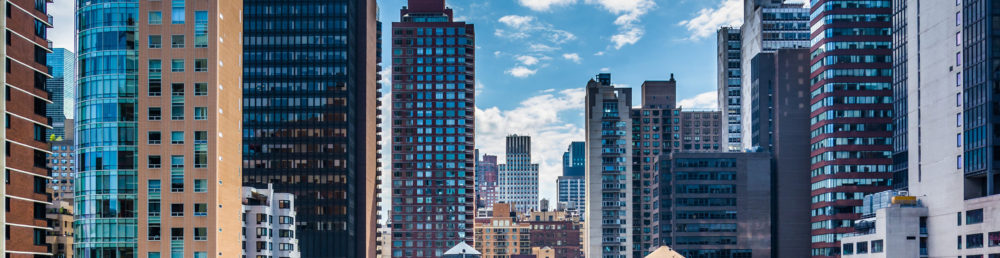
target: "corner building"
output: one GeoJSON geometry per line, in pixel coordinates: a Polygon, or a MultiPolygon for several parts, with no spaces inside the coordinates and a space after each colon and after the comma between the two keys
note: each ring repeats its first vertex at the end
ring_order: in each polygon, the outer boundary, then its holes
{"type": "Polygon", "coordinates": [[[241,226],[240,173],[240,149],[230,147],[240,145],[240,71],[242,67],[240,38],[242,33],[241,6],[222,1],[173,0],[169,1],[101,1],[81,2],[77,9],[79,54],[79,81],[77,93],[76,119],[77,153],[79,173],[75,189],[74,248],[77,257],[233,257],[241,254],[240,237],[241,226]]]}
{"type": "Polygon", "coordinates": [[[380,120],[378,72],[380,31],[375,0],[343,0],[327,1],[291,0],[244,0],[243,55],[244,60],[242,89],[243,95],[243,184],[265,190],[271,184],[276,192],[295,194],[296,230],[302,257],[371,257],[375,255],[378,190],[380,184],[379,155],[380,120]]]}
{"type": "Polygon", "coordinates": [[[4,170],[4,184],[0,185],[0,192],[5,197],[4,210],[0,218],[6,238],[0,245],[0,250],[5,252],[6,257],[46,257],[52,255],[46,242],[46,235],[54,229],[46,222],[46,205],[51,203],[51,197],[45,182],[51,178],[47,165],[47,155],[51,155],[47,141],[52,122],[46,115],[46,106],[51,103],[52,94],[46,90],[46,81],[54,76],[46,65],[48,54],[52,52],[51,41],[47,40],[46,30],[52,26],[47,14],[47,1],[12,0],[3,5],[7,16],[1,24],[8,36],[4,38],[3,49],[0,53],[5,59],[5,72],[0,77],[5,88],[4,103],[0,107],[6,127],[0,131],[0,138],[5,142],[4,157],[0,165],[4,170]]]}
{"type": "Polygon", "coordinates": [[[474,25],[454,20],[453,10],[446,8],[444,0],[411,0],[400,12],[400,22],[392,23],[392,196],[392,224],[393,257],[438,257],[451,247],[463,242],[473,243],[473,221],[475,209],[474,179],[475,159],[474,81],[475,43],[474,25]]]}
{"type": "Polygon", "coordinates": [[[812,44],[810,80],[812,93],[810,114],[811,146],[810,160],[812,208],[812,257],[833,257],[839,254],[839,240],[844,234],[853,232],[854,221],[861,218],[860,209],[864,195],[891,189],[893,149],[891,143],[893,123],[891,60],[891,9],[889,0],[856,1],[852,0],[820,0],[812,2],[811,10],[812,44]]]}
{"type": "Polygon", "coordinates": [[[584,245],[583,249],[585,257],[606,258],[619,258],[634,257],[633,235],[634,223],[632,204],[634,183],[632,169],[632,121],[631,117],[632,89],[612,86],[610,73],[597,74],[596,79],[589,80],[586,86],[585,110],[586,152],[585,184],[586,188],[585,201],[584,245]]]}

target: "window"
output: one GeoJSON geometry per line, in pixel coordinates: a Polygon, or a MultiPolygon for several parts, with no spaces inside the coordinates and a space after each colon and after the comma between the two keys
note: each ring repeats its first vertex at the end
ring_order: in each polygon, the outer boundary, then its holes
{"type": "Polygon", "coordinates": [[[957,215],[957,225],[961,226],[962,224],[962,214],[963,213],[959,212],[955,215],[957,215]]]}
{"type": "Polygon", "coordinates": [[[207,204],[205,203],[198,203],[194,204],[194,216],[207,216],[207,204]]]}
{"type": "Polygon", "coordinates": [[[161,120],[161,108],[157,107],[150,107],[148,110],[148,120],[153,121],[161,120]]]}
{"type": "Polygon", "coordinates": [[[158,131],[149,131],[148,134],[148,144],[160,144],[161,142],[161,133],[158,131]]]}
{"type": "Polygon", "coordinates": [[[184,230],[183,228],[171,228],[171,240],[184,240],[183,234],[184,230]]]}
{"type": "Polygon", "coordinates": [[[194,182],[194,192],[207,192],[207,180],[203,179],[195,179],[194,182]]]}
{"type": "Polygon", "coordinates": [[[150,59],[149,64],[148,89],[149,89],[148,96],[161,96],[161,91],[162,75],[161,73],[162,69],[162,65],[160,60],[150,59]]]}
{"type": "Polygon", "coordinates": [[[174,96],[184,96],[184,84],[182,83],[172,83],[171,86],[171,95],[174,96]]]}
{"type": "Polygon", "coordinates": [[[992,232],[988,233],[988,245],[989,247],[993,247],[1000,246],[1000,231],[996,232],[992,232]]]}
{"type": "Polygon", "coordinates": [[[171,47],[174,48],[184,48],[185,43],[184,36],[185,35],[172,35],[171,38],[171,47]]]}
{"type": "Polygon", "coordinates": [[[206,120],[207,118],[207,107],[195,107],[194,110],[194,119],[197,120],[206,120]]]}
{"type": "Polygon", "coordinates": [[[184,159],[183,155],[174,155],[172,156],[171,157],[171,168],[183,168],[184,166],[184,159]]]}
{"type": "Polygon", "coordinates": [[[42,116],[46,116],[47,104],[47,103],[44,99],[38,98],[34,98],[34,113],[42,116]]]}
{"type": "Polygon", "coordinates": [[[44,39],[45,38],[47,38],[47,33],[48,25],[47,25],[39,20],[34,20],[34,29],[35,35],[40,37],[44,39]]]}
{"type": "Polygon", "coordinates": [[[148,216],[153,217],[159,217],[161,212],[161,204],[159,199],[150,199],[148,202],[148,216]]]}
{"type": "Polygon", "coordinates": [[[161,258],[160,253],[158,252],[149,252],[148,254],[148,258],[161,258]]]}
{"type": "Polygon", "coordinates": [[[172,0],[171,11],[171,24],[183,24],[185,20],[185,0],[172,0]]]}
{"type": "MultiPolygon", "coordinates": [[[[158,223],[150,223],[148,227],[148,240],[160,240],[161,235],[161,231],[160,224],[158,223]]],[[[156,253],[158,258],[159,253],[156,253]]],[[[149,257],[153,257],[152,255],[149,257]]]]}
{"type": "Polygon", "coordinates": [[[38,150],[33,150],[34,166],[37,167],[42,168],[46,168],[47,162],[47,156],[45,152],[38,150]]]}
{"type": "Polygon", "coordinates": [[[171,216],[184,216],[184,204],[182,203],[175,203],[170,205],[171,209],[171,216]]]}
{"type": "Polygon", "coordinates": [[[207,83],[195,83],[195,96],[206,96],[208,91],[207,88],[207,83]]]}
{"type": "Polygon", "coordinates": [[[871,242],[871,253],[881,253],[883,252],[883,248],[884,242],[883,240],[875,240],[871,242]]]}
{"type": "Polygon", "coordinates": [[[43,194],[47,193],[46,192],[47,186],[47,181],[44,177],[34,177],[34,193],[43,194]]]}
{"type": "Polygon", "coordinates": [[[161,157],[158,155],[151,155],[147,157],[148,161],[148,168],[161,168],[161,157]]]}
{"type": "Polygon", "coordinates": [[[33,124],[33,137],[35,141],[44,142],[46,142],[46,138],[47,132],[46,134],[47,129],[44,127],[40,125],[35,124],[34,126],[33,124]]]}
{"type": "Polygon", "coordinates": [[[957,249],[962,249],[962,236],[957,236],[957,249]]]}
{"type": "MultiPolygon", "coordinates": [[[[207,258],[207,252],[194,252],[194,258],[207,258]]],[[[198,240],[197,237],[197,231],[199,228],[196,228],[196,240],[198,240]]],[[[206,239],[202,239],[202,240],[206,240],[207,238],[206,236],[206,239]]],[[[200,228],[202,229],[204,229],[205,228],[200,228]]]]}
{"type": "Polygon", "coordinates": [[[184,60],[182,59],[172,59],[171,62],[171,71],[174,72],[184,72],[184,60]]]}
{"type": "Polygon", "coordinates": [[[962,36],[961,31],[957,32],[956,31],[955,40],[955,44],[956,46],[960,46],[961,44],[961,34],[962,36]]]}
{"type": "Polygon", "coordinates": [[[195,59],[194,63],[195,71],[196,72],[206,72],[208,71],[207,64],[207,59],[195,59]]]}
{"type": "Polygon", "coordinates": [[[279,208],[282,209],[289,209],[290,207],[290,201],[288,200],[279,200],[279,208]]]}
{"type": "Polygon", "coordinates": [[[41,220],[45,220],[47,211],[46,204],[34,202],[32,203],[33,207],[33,211],[34,219],[41,220]]]}
{"type": "Polygon", "coordinates": [[[962,155],[958,155],[956,161],[957,169],[962,169],[963,167],[963,160],[962,155]]]}
{"type": "Polygon", "coordinates": [[[184,107],[183,98],[177,98],[172,100],[171,109],[171,120],[183,120],[184,118],[184,107]]]}
{"type": "Polygon", "coordinates": [[[172,131],[171,134],[171,144],[184,144],[184,132],[182,131],[172,131]]]}
{"type": "Polygon", "coordinates": [[[961,106],[962,102],[962,93],[957,93],[956,96],[956,107],[957,107],[961,106]]]}
{"type": "Polygon", "coordinates": [[[956,66],[961,66],[962,64],[962,56],[960,52],[958,53],[956,53],[956,60],[955,62],[956,66]]]}
{"type": "Polygon", "coordinates": [[[961,125],[962,127],[962,113],[957,113],[956,116],[956,126],[960,127],[961,125]]]}
{"type": "Polygon", "coordinates": [[[158,49],[162,47],[162,42],[161,35],[149,35],[148,38],[148,48],[153,49],[158,49]]]}
{"type": "Polygon", "coordinates": [[[979,233],[981,234],[971,234],[966,236],[966,248],[982,248],[984,243],[983,242],[983,234],[979,233]]]}
{"type": "Polygon", "coordinates": [[[148,192],[151,193],[157,193],[161,192],[161,181],[157,179],[153,180],[149,180],[148,183],[148,192]]]}
{"type": "Polygon", "coordinates": [[[859,242],[857,243],[856,244],[856,253],[859,254],[864,254],[868,253],[868,242],[859,242]]]}
{"type": "Polygon", "coordinates": [[[975,210],[970,210],[966,212],[966,224],[969,225],[975,224],[979,224],[983,222],[983,209],[977,209],[975,210]]]}
{"type": "Polygon", "coordinates": [[[162,13],[159,11],[150,11],[148,14],[148,23],[151,25],[158,25],[162,24],[162,13]]]}
{"type": "Polygon", "coordinates": [[[194,240],[207,240],[207,229],[203,227],[199,227],[194,229],[194,240]]]}
{"type": "Polygon", "coordinates": [[[40,246],[47,245],[45,240],[46,236],[46,230],[42,229],[33,229],[33,244],[37,246],[40,246]]]}
{"type": "Polygon", "coordinates": [[[204,48],[208,47],[208,11],[194,11],[195,15],[194,48],[204,48]]]}

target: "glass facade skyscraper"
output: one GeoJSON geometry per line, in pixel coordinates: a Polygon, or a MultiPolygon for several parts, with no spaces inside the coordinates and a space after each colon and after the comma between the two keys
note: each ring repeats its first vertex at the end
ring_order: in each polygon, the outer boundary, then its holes
{"type": "Polygon", "coordinates": [[[74,132],[65,132],[65,119],[72,118],[73,96],[76,75],[75,71],[76,55],[68,50],[63,48],[56,48],[53,52],[48,54],[47,61],[53,77],[46,80],[46,90],[52,94],[52,103],[48,104],[46,115],[52,119],[53,130],[49,133],[58,137],[64,137],[65,134],[71,134],[74,132]]]}
{"type": "Polygon", "coordinates": [[[375,1],[327,0],[244,0],[243,57],[243,181],[248,187],[267,188],[271,183],[275,191],[295,194],[296,231],[302,257],[374,257],[378,172],[378,134],[376,127],[379,120],[377,70],[379,33],[375,1]]]}
{"type": "Polygon", "coordinates": [[[392,25],[392,185],[392,257],[438,257],[449,248],[461,242],[473,243],[474,196],[475,126],[474,112],[475,102],[475,37],[473,25],[454,20],[453,10],[446,7],[444,0],[411,0],[400,12],[400,21],[392,25]]]}
{"type": "Polygon", "coordinates": [[[137,108],[138,72],[137,25],[140,1],[135,0],[79,1],[77,12],[77,24],[79,75],[76,110],[77,158],[78,174],[76,178],[74,230],[74,252],[78,257],[97,258],[120,257],[137,257],[137,228],[138,220],[135,208],[137,204],[138,114],[137,108]]]}
{"type": "Polygon", "coordinates": [[[812,0],[811,14],[812,41],[811,56],[811,110],[810,127],[812,140],[810,165],[812,181],[812,257],[830,257],[839,255],[839,239],[844,234],[854,232],[853,224],[860,216],[863,195],[890,189],[892,176],[892,148],[893,122],[891,58],[891,9],[889,0],[856,1],[846,0],[812,0]]]}
{"type": "Polygon", "coordinates": [[[996,28],[996,20],[1000,19],[1000,4],[995,1],[977,0],[962,1],[962,29],[961,34],[962,52],[956,55],[955,67],[961,66],[962,72],[960,76],[964,96],[963,100],[964,112],[960,116],[964,132],[963,141],[965,160],[958,156],[966,177],[965,198],[969,199],[1000,194],[1000,171],[997,167],[1000,160],[1000,139],[997,139],[997,132],[1000,128],[997,106],[1000,106],[1000,95],[997,91],[997,86],[1000,81],[1000,75],[995,71],[1000,62],[1000,32],[996,28]]]}

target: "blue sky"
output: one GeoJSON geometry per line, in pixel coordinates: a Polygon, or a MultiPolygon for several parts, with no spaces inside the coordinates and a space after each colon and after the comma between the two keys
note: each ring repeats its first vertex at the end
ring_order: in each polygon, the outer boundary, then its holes
{"type": "MultiPolygon", "coordinates": [[[[583,141],[583,87],[588,79],[601,72],[610,72],[614,82],[620,86],[638,87],[644,80],[664,80],[673,72],[678,82],[678,93],[682,106],[690,108],[715,108],[716,66],[715,30],[720,26],[739,24],[742,18],[742,0],[449,0],[448,5],[453,8],[457,19],[475,24],[477,35],[477,147],[485,152],[499,155],[503,159],[503,138],[508,134],[527,134],[533,137],[533,159],[540,164],[541,198],[555,199],[555,179],[561,172],[561,155],[571,141],[583,141]]],[[[73,0],[57,0],[49,8],[57,27],[49,31],[56,47],[72,48],[73,42],[73,0]]],[[[399,9],[406,4],[406,0],[379,0],[381,20],[386,28],[399,19],[399,9]]],[[[384,40],[384,49],[390,49],[389,40],[384,40]]]]}

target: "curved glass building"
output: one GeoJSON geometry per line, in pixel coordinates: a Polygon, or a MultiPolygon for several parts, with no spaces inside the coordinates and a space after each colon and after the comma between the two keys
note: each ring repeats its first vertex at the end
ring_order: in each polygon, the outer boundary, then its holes
{"type": "Polygon", "coordinates": [[[77,95],[76,118],[77,160],[79,171],[75,188],[76,199],[74,224],[75,238],[74,249],[78,257],[136,257],[137,219],[135,209],[137,196],[136,139],[137,117],[136,110],[137,74],[136,23],[138,10],[138,0],[89,0],[78,2],[77,21],[79,76],[77,95]]]}

